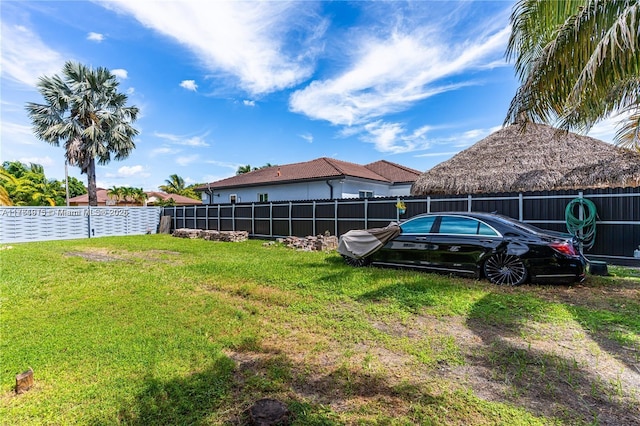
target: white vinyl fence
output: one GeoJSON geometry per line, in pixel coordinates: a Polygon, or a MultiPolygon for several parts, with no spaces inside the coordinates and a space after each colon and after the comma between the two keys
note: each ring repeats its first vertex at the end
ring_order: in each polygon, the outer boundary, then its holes
{"type": "Polygon", "coordinates": [[[0,207],[0,243],[9,243],[86,238],[106,236],[115,236],[149,234],[157,233],[162,208],[158,207],[0,207]]]}

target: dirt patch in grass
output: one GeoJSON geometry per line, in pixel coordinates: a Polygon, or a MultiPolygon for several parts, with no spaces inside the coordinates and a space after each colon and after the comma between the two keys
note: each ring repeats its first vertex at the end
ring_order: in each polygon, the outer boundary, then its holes
{"type": "Polygon", "coordinates": [[[121,251],[103,248],[87,248],[80,251],[71,251],[64,253],[65,256],[74,257],[80,257],[89,261],[98,262],[131,261],[129,260],[139,259],[151,261],[166,261],[166,256],[176,257],[180,255],[180,252],[165,250],[151,250],[135,252],[121,251]]]}
{"type": "MultiPolygon", "coordinates": [[[[408,319],[369,318],[369,323],[381,338],[345,344],[291,324],[287,326],[264,325],[281,331],[265,335],[258,347],[249,351],[230,351],[226,354],[236,362],[236,396],[240,402],[249,395],[272,396],[291,401],[309,401],[329,408],[349,421],[348,413],[358,413],[360,420],[368,412],[395,418],[410,415],[414,402],[438,400],[443,393],[470,390],[480,399],[520,407],[533,414],[569,424],[640,425],[640,346],[627,346],[609,337],[611,330],[590,330],[585,325],[586,320],[578,315],[559,324],[529,320],[524,315],[522,322],[502,324],[471,316],[438,317],[426,314],[417,314],[408,319]],[[438,357],[438,343],[444,336],[452,339],[459,355],[438,357]],[[432,362],[425,362],[408,348],[426,346],[432,347],[432,362]]],[[[614,288],[603,287],[596,285],[528,287],[517,289],[496,288],[496,292],[526,292],[553,303],[562,303],[592,310],[613,309],[619,304],[640,302],[640,288],[637,283],[624,283],[614,288]]],[[[361,309],[358,303],[341,305],[339,309],[361,309]]],[[[237,413],[247,407],[251,401],[247,399],[238,406],[237,413]]],[[[486,422],[486,418],[479,417],[478,423],[486,422]]]]}

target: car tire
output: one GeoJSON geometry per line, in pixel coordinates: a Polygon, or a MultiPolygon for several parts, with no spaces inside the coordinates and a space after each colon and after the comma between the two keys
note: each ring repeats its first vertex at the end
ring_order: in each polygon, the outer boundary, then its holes
{"type": "Polygon", "coordinates": [[[483,270],[486,278],[494,284],[516,286],[524,283],[528,277],[528,272],[525,265],[519,257],[514,255],[510,255],[506,253],[499,253],[491,256],[484,264],[483,270]]]}
{"type": "Polygon", "coordinates": [[[371,263],[371,259],[367,257],[359,258],[354,258],[347,256],[343,255],[343,257],[346,263],[351,266],[356,267],[362,267],[367,266],[371,263]]]}

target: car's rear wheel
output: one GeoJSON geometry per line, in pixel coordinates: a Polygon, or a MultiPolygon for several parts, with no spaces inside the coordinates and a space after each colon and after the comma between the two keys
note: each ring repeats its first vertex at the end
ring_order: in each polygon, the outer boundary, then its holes
{"type": "Polygon", "coordinates": [[[358,258],[354,258],[347,256],[342,255],[346,263],[351,266],[358,267],[362,267],[367,266],[371,263],[371,259],[368,257],[358,258]]]}
{"type": "Polygon", "coordinates": [[[526,267],[520,258],[516,256],[503,253],[499,253],[491,256],[484,264],[484,274],[492,283],[500,285],[509,285],[514,286],[522,284],[526,281],[528,274],[526,267]]]}

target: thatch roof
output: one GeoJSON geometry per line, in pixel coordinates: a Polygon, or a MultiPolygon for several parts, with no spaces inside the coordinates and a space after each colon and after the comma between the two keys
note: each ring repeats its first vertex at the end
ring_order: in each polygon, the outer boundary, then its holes
{"type": "Polygon", "coordinates": [[[640,153],[617,147],[597,139],[559,130],[543,124],[528,124],[524,127],[515,124],[497,131],[446,161],[423,173],[412,186],[411,195],[486,193],[612,187],[640,187],[640,153]]]}

